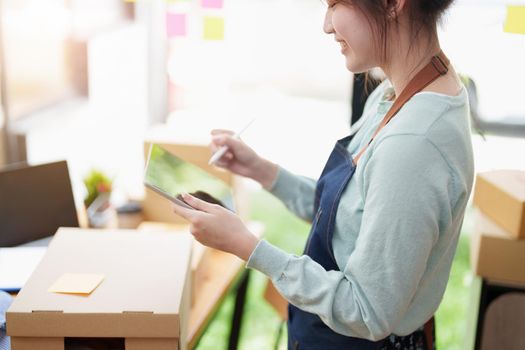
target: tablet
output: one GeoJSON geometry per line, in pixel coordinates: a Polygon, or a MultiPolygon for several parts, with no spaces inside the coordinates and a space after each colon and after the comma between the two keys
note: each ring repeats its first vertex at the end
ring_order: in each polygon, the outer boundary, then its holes
{"type": "Polygon", "coordinates": [[[233,195],[230,187],[223,181],[219,179],[195,165],[185,161],[156,144],[151,144],[145,169],[144,182],[145,186],[174,203],[190,209],[194,209],[180,198],[180,193],[188,193],[193,194],[197,197],[209,202],[218,203],[230,210],[234,211],[233,202],[233,195]]]}

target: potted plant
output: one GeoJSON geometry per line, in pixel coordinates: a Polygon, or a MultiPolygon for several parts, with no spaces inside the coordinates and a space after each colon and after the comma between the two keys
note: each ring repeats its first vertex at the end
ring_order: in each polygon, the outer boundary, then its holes
{"type": "Polygon", "coordinates": [[[87,212],[89,226],[96,228],[105,228],[113,226],[116,221],[116,211],[112,205],[110,200],[112,189],[112,180],[102,172],[94,169],[90,171],[83,181],[86,188],[87,192],[84,202],[87,212]]]}

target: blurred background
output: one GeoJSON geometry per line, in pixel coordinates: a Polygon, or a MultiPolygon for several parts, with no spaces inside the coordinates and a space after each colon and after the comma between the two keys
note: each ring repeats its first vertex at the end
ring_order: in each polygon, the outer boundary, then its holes
{"type": "MultiPolygon", "coordinates": [[[[255,122],[243,135],[243,139],[261,154],[297,173],[317,178],[335,141],[349,132],[353,76],[345,68],[337,43],[322,31],[325,5],[317,0],[226,0],[203,6],[204,2],[193,0],[0,0],[0,87],[1,99],[0,128],[0,164],[26,161],[35,164],[61,159],[68,160],[76,199],[80,204],[85,193],[81,179],[93,168],[101,169],[112,178],[115,205],[143,197],[144,137],[153,126],[164,123],[176,129],[179,138],[202,143],[209,143],[209,131],[214,128],[238,129],[255,117],[255,122]]],[[[508,168],[525,170],[525,105],[523,97],[525,76],[525,36],[503,32],[507,2],[495,0],[457,0],[443,19],[440,31],[442,47],[460,73],[470,79],[471,102],[473,106],[473,138],[477,171],[508,168]]],[[[468,291],[473,279],[468,262],[468,235],[472,229],[470,210],[466,219],[446,296],[437,316],[438,348],[462,350],[468,315],[468,291]]],[[[250,182],[251,218],[265,222],[269,240],[290,251],[301,252],[309,225],[291,216],[276,200],[250,182]]],[[[277,315],[261,298],[265,280],[256,273],[249,291],[241,344],[241,349],[267,349],[273,346],[279,323],[277,315]]],[[[199,349],[225,348],[233,300],[228,300],[223,306],[199,345],[199,349]]],[[[283,337],[280,348],[284,349],[287,339],[283,337]]]]}

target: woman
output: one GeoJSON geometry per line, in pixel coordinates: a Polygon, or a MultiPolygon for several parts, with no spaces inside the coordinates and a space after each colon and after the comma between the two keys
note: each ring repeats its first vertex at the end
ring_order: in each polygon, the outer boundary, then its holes
{"type": "Polygon", "coordinates": [[[349,70],[357,74],[379,66],[388,78],[368,97],[363,115],[366,120],[358,132],[337,142],[319,180],[315,181],[294,175],[258,155],[229,131],[213,130],[212,150],[226,144],[230,149],[217,164],[234,173],[252,178],[274,194],[299,216],[312,221],[312,228],[302,257],[291,255],[252,235],[235,215],[217,206],[208,204],[188,195],[183,198],[198,211],[175,207],[175,212],[191,221],[191,232],[203,244],[232,253],[247,261],[247,266],[267,274],[282,295],[290,302],[288,328],[290,349],[434,349],[433,316],[442,298],[447,282],[473,180],[473,158],[471,145],[467,94],[456,73],[441,50],[437,36],[437,22],[452,0],[330,0],[323,29],[340,44],[349,70]]]}

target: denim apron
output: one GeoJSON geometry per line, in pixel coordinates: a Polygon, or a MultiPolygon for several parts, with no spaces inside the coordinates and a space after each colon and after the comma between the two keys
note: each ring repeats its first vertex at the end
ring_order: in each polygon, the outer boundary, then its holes
{"type": "MultiPolygon", "coordinates": [[[[349,136],[337,142],[330,156],[317,185],[315,203],[316,214],[312,223],[312,227],[304,253],[323,266],[326,271],[334,270],[339,271],[334,255],[332,245],[332,240],[339,201],[343,191],[352,177],[356,168],[352,161],[352,157],[347,150],[347,146],[353,136],[349,136]]],[[[330,350],[358,350],[379,349],[380,343],[370,341],[362,339],[344,336],[333,331],[315,314],[309,313],[289,304],[288,309],[288,320],[289,350],[303,349],[330,350]]]]}
{"type": "MultiPolygon", "coordinates": [[[[338,141],[332,151],[319,180],[315,192],[314,211],[315,215],[304,253],[322,266],[327,271],[340,271],[335,258],[332,244],[335,225],[335,220],[341,196],[355,172],[357,161],[364,151],[366,147],[353,159],[351,154],[347,151],[347,147],[354,136],[350,135],[338,141]]],[[[421,349],[430,349],[434,348],[433,339],[433,318],[411,335],[400,337],[393,335],[383,340],[374,342],[369,340],[341,335],[332,330],[315,314],[309,313],[289,304],[288,309],[288,350],[363,350],[398,349],[402,350],[406,348],[421,349]]],[[[377,134],[393,117],[410,98],[440,76],[446,74],[448,65],[448,59],[440,51],[439,56],[434,56],[431,62],[417,74],[415,78],[410,82],[391,108],[374,134],[373,139],[377,134]]]]}

